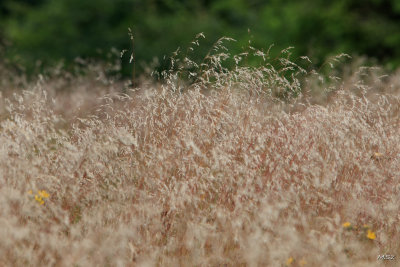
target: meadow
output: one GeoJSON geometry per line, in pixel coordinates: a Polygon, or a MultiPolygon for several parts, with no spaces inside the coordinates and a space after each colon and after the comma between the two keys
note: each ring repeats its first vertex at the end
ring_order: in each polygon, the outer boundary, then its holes
{"type": "Polygon", "coordinates": [[[0,259],[1,266],[381,266],[397,266],[400,255],[400,72],[386,74],[378,68],[363,67],[352,59],[337,69],[336,65],[344,55],[333,58],[320,70],[307,69],[290,61],[287,56],[289,50],[283,50],[280,58],[268,59],[268,53],[257,50],[232,56],[224,49],[222,38],[203,62],[197,63],[185,57],[181,60],[171,58],[171,70],[162,72],[160,82],[143,78],[134,88],[121,81],[110,79],[100,67],[86,66],[92,71],[83,77],[56,70],[51,76],[41,76],[33,82],[2,74],[0,88],[0,259]],[[249,54],[260,58],[262,65],[251,67],[241,63],[249,54]],[[234,68],[226,69],[222,63],[230,58],[235,62],[234,68]],[[377,258],[384,255],[395,259],[377,258]]]}

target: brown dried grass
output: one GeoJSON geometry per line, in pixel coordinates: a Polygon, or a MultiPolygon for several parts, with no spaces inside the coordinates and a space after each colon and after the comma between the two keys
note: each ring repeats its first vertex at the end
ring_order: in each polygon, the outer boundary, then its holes
{"type": "Polygon", "coordinates": [[[165,74],[167,82],[160,84],[143,84],[141,89],[131,90],[126,94],[117,93],[124,85],[103,83],[87,77],[67,82],[62,78],[44,80],[13,96],[3,86],[0,132],[0,199],[3,207],[0,213],[0,264],[6,266],[314,266],[379,266],[378,255],[387,254],[400,255],[399,193],[400,163],[399,74],[393,74],[383,79],[370,68],[368,77],[361,75],[366,69],[351,70],[338,79],[321,82],[322,75],[304,71],[286,62],[278,71],[268,64],[258,68],[238,67],[233,70],[223,70],[219,53],[195,75],[202,78],[192,85],[185,85],[173,71],[165,74]],[[43,189],[50,194],[42,206],[33,196],[43,189]],[[367,239],[365,224],[377,235],[375,239],[367,239]],[[352,227],[342,227],[343,222],[350,222],[352,227]],[[60,92],[60,86],[68,89],[60,92]]]}

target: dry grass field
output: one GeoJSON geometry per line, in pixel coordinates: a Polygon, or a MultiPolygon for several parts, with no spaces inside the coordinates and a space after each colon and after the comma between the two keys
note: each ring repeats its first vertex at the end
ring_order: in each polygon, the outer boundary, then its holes
{"type": "MultiPolygon", "coordinates": [[[[282,57],[279,69],[265,63],[259,67],[239,67],[227,70],[220,64],[228,55],[220,52],[210,55],[196,71],[181,69],[164,73],[166,79],[162,83],[142,82],[139,88],[123,90],[126,85],[107,80],[103,75],[76,77],[63,75],[40,79],[34,83],[19,83],[2,76],[0,107],[0,266],[361,266],[399,266],[400,255],[400,73],[384,76],[373,68],[349,67],[346,71],[323,74],[301,68],[282,57]],[[179,79],[186,74],[198,78],[195,83],[187,84],[179,79]],[[379,255],[396,256],[394,260],[378,259],[379,255]]],[[[260,51],[254,51],[259,57],[266,56],[260,51]]],[[[186,63],[196,65],[187,58],[186,63]]]]}

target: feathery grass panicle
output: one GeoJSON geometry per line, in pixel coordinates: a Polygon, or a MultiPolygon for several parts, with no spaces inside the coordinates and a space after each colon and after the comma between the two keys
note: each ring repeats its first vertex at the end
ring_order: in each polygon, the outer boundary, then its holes
{"type": "Polygon", "coordinates": [[[395,254],[400,251],[399,207],[400,149],[399,76],[395,74],[382,79],[372,69],[366,78],[355,68],[342,73],[338,80],[291,62],[287,57],[290,50],[282,51],[283,58],[270,58],[269,53],[252,49],[238,55],[230,55],[224,44],[227,39],[222,37],[202,62],[175,62],[179,68],[164,72],[165,80],[162,84],[147,82],[134,90],[126,90],[124,83],[108,82],[91,75],[72,79],[66,73],[51,79],[44,77],[37,83],[26,87],[26,91],[12,93],[3,86],[0,101],[0,200],[3,207],[0,214],[0,263],[6,266],[223,266],[375,266],[377,255],[389,252],[395,254]],[[246,67],[244,57],[260,57],[262,65],[246,67]],[[233,67],[223,65],[230,59],[233,67]],[[368,223],[368,228],[356,227],[368,223]]]}

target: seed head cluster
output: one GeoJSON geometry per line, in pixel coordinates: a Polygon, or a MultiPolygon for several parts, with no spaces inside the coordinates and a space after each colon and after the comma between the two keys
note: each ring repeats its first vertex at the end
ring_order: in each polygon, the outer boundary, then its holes
{"type": "MultiPolygon", "coordinates": [[[[354,68],[343,72],[336,78],[308,71],[283,58],[270,65],[266,52],[249,50],[246,54],[232,56],[238,62],[249,54],[260,56],[266,63],[258,67],[238,66],[226,69],[222,62],[231,55],[225,49],[223,54],[211,51],[203,63],[175,62],[178,69],[163,73],[165,79],[159,83],[143,82],[140,87],[120,93],[125,85],[83,77],[73,80],[60,76],[42,79],[18,91],[12,83],[4,83],[0,100],[0,200],[2,204],[0,215],[0,265],[9,266],[352,266],[377,266],[377,255],[388,253],[400,256],[400,197],[400,124],[399,99],[400,77],[395,73],[382,79],[375,70],[354,68]]],[[[216,46],[215,51],[222,48],[222,39],[216,46]]],[[[338,75],[333,68],[329,75],[338,75]]]]}

